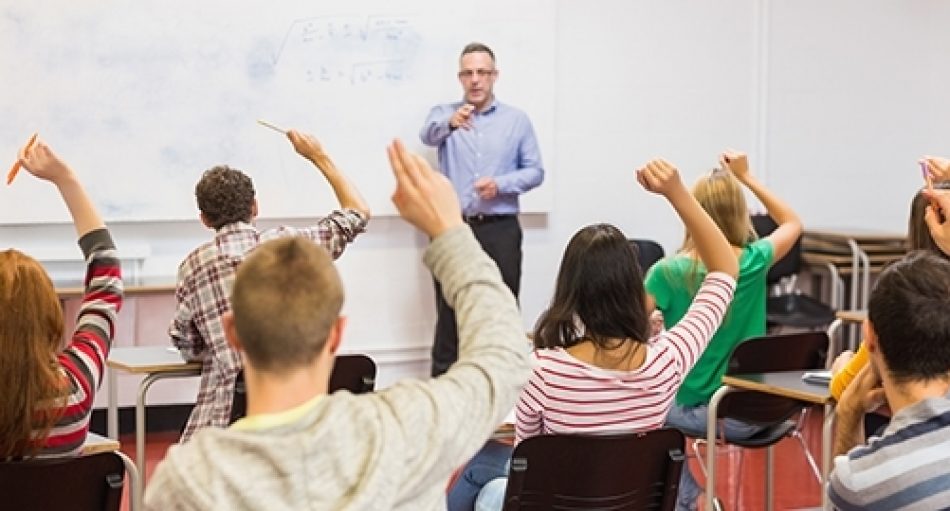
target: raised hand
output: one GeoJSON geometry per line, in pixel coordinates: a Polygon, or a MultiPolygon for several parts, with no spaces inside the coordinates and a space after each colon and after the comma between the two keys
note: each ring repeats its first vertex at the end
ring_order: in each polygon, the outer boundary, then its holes
{"type": "Polygon", "coordinates": [[[738,180],[743,181],[749,174],[749,170],[748,159],[746,153],[727,148],[720,156],[719,161],[722,168],[731,172],[738,180]]]}
{"type": "Polygon", "coordinates": [[[326,153],[317,139],[312,135],[304,133],[292,129],[287,131],[287,136],[293,145],[296,152],[305,158],[315,162],[318,159],[326,157],[326,153]]]}
{"type": "Polygon", "coordinates": [[[926,163],[928,172],[932,180],[936,182],[950,180],[950,159],[933,156],[924,156],[920,161],[926,163]]]}
{"type": "Polygon", "coordinates": [[[670,193],[684,188],[679,176],[679,174],[675,166],[663,159],[655,159],[650,161],[636,172],[637,179],[641,186],[648,191],[669,197],[670,193]]]}
{"type": "Polygon", "coordinates": [[[38,178],[51,182],[57,187],[72,217],[75,228],[80,237],[93,230],[105,226],[97,210],[72,169],[52,151],[48,145],[42,140],[37,140],[32,147],[20,149],[19,161],[23,168],[38,178]]]}
{"type": "Polygon", "coordinates": [[[446,231],[462,224],[459,201],[452,185],[445,176],[433,170],[423,158],[407,150],[400,140],[396,139],[387,149],[389,160],[398,185],[391,199],[402,217],[434,239],[446,231]]]}
{"type": "Polygon", "coordinates": [[[57,156],[47,144],[43,140],[38,140],[30,147],[25,147],[20,150],[19,157],[19,161],[23,168],[38,178],[57,184],[65,179],[75,177],[71,168],[57,156]]]}

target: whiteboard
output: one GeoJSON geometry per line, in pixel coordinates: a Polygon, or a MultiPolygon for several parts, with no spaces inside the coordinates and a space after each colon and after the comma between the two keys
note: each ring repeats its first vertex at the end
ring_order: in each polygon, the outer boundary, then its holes
{"type": "Polygon", "coordinates": [[[797,208],[807,228],[868,228],[889,232],[905,232],[912,197],[923,184],[916,160],[924,154],[950,155],[950,103],[945,99],[950,70],[946,65],[950,34],[945,28],[950,18],[950,3],[939,0],[896,2],[888,0],[851,0],[843,1],[801,0],[794,2],[771,2],[768,31],[770,79],[769,85],[767,134],[770,166],[768,184],[797,208]]]}
{"type": "MultiPolygon", "coordinates": [[[[510,2],[487,0],[470,9],[455,3],[417,0],[324,2],[308,1],[194,1],[190,0],[69,2],[67,0],[7,3],[0,10],[0,68],[5,70],[0,106],[0,154],[12,163],[18,148],[34,130],[75,168],[108,221],[155,221],[197,218],[193,189],[203,170],[220,163],[244,170],[254,179],[263,217],[279,218],[320,216],[337,204],[320,174],[294,152],[284,136],[255,124],[258,118],[315,134],[341,169],[357,185],[377,215],[395,213],[389,198],[394,185],[385,156],[385,144],[397,136],[436,162],[435,150],[423,147],[417,135],[431,106],[462,97],[456,74],[460,49],[469,42],[479,40],[494,48],[500,72],[495,91],[499,100],[526,110],[534,125],[548,170],[553,162],[556,9],[546,0],[510,2]]],[[[0,186],[0,224],[68,221],[68,213],[52,187],[22,174],[11,187],[0,186]]],[[[549,183],[523,196],[523,211],[549,211],[553,195],[549,183]]]]}

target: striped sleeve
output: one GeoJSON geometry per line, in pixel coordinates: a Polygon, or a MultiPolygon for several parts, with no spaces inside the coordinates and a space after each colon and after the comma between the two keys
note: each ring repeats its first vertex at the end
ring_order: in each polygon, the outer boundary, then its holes
{"type": "Polygon", "coordinates": [[[684,375],[693,367],[719,327],[733,298],[736,285],[735,279],[726,273],[712,272],[707,275],[684,317],[669,330],[661,333],[657,342],[670,346],[669,352],[682,368],[684,375]]]}
{"type": "Polygon", "coordinates": [[[44,451],[46,455],[64,454],[78,451],[85,438],[95,394],[102,380],[105,365],[114,335],[117,317],[123,298],[123,286],[121,278],[121,268],[114,245],[108,230],[101,228],[86,234],[79,241],[87,263],[87,271],[85,279],[85,292],[78,316],[76,327],[66,348],[57,358],[68,379],[69,390],[63,415],[49,434],[44,451]]]}
{"type": "Polygon", "coordinates": [[[883,437],[872,437],[869,442],[835,458],[833,470],[828,479],[827,490],[831,502],[841,511],[858,510],[880,511],[901,510],[922,510],[945,509],[950,499],[950,414],[950,402],[945,398],[932,398],[909,406],[894,416],[891,425],[883,437]],[[894,431],[895,424],[905,424],[894,431]]]}
{"type": "Polygon", "coordinates": [[[516,444],[528,438],[542,434],[542,412],[545,400],[544,391],[543,370],[537,359],[539,353],[535,352],[532,356],[535,366],[527,383],[522,389],[515,407],[515,426],[516,444]]]}

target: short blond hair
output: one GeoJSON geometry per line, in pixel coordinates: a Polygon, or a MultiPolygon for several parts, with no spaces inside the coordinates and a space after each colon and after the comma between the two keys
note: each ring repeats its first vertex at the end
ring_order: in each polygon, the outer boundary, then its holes
{"type": "Polygon", "coordinates": [[[331,330],[339,316],[344,299],[342,282],[330,256],[325,249],[304,238],[290,237],[266,242],[257,247],[239,267],[232,291],[232,309],[238,336],[247,357],[256,370],[276,372],[309,364],[323,351],[331,330]]]}
{"type": "MultiPolygon", "coordinates": [[[[745,198],[740,184],[730,172],[718,168],[708,174],[699,178],[693,188],[692,193],[701,206],[717,225],[731,245],[742,248],[758,238],[753,227],[745,198]]],[[[693,249],[695,244],[687,231],[683,245],[683,249],[693,249]]]]}

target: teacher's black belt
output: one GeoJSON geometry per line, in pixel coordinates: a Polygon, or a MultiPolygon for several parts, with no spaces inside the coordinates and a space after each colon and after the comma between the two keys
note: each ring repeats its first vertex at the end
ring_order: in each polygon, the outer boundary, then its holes
{"type": "Polygon", "coordinates": [[[516,216],[512,214],[474,214],[476,215],[462,216],[466,224],[473,225],[480,225],[514,218],[516,216]]]}

